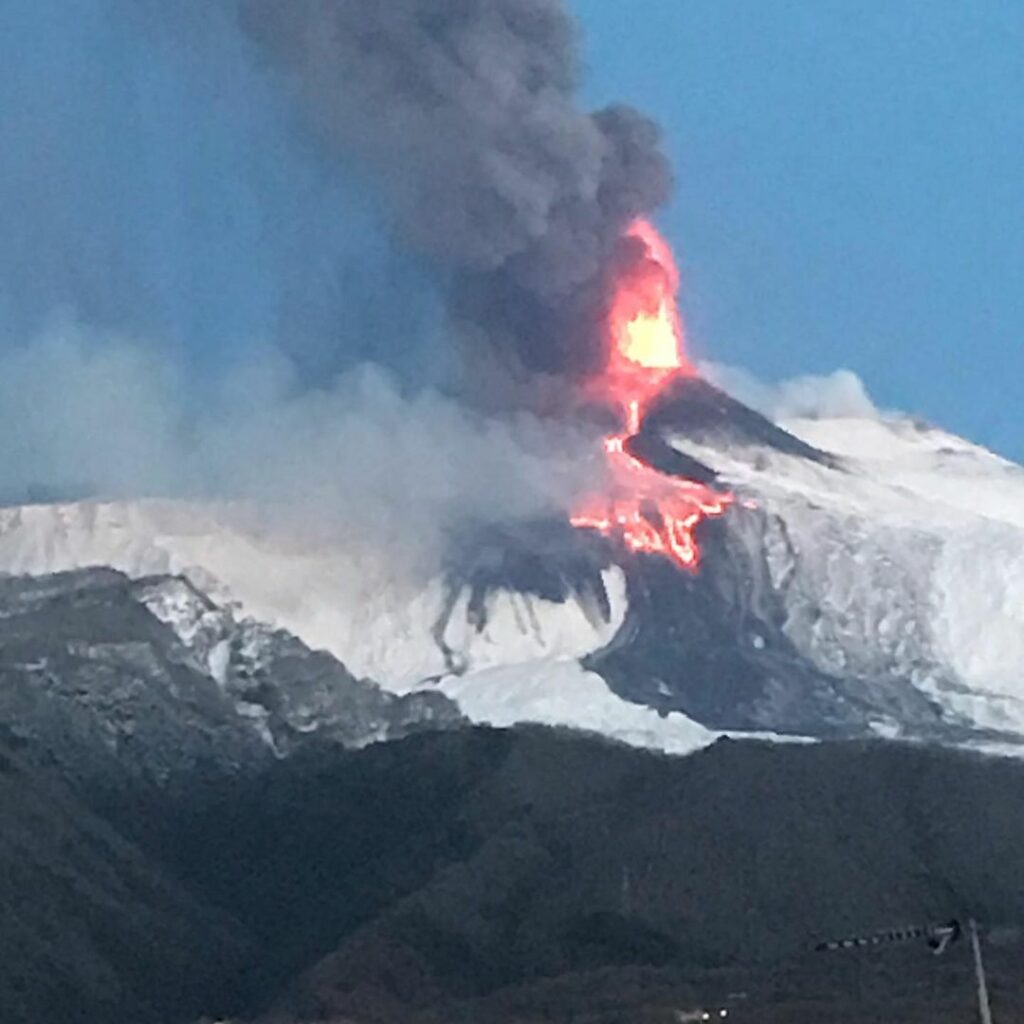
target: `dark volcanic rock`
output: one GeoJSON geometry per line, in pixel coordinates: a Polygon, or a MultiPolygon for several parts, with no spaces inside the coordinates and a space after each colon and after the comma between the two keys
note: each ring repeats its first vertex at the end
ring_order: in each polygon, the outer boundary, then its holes
{"type": "MultiPolygon", "coordinates": [[[[600,674],[619,697],[664,713],[681,712],[709,728],[794,734],[813,737],[871,737],[879,725],[896,723],[904,735],[930,740],[1003,739],[960,720],[921,690],[907,674],[883,663],[866,672],[824,670],[794,644],[786,629],[793,608],[786,603],[785,585],[773,579],[768,560],[769,545],[790,543],[784,523],[767,510],[738,500],[723,518],[704,521],[697,530],[702,557],[699,573],[686,571],[667,558],[626,552],[618,542],[558,521],[543,521],[512,528],[464,531],[453,546],[448,569],[449,604],[436,626],[435,637],[441,648],[451,609],[468,589],[468,616],[482,629],[486,624],[489,598],[496,592],[510,591],[558,602],[574,601],[596,622],[607,622],[612,613],[602,573],[617,562],[626,576],[629,604],[625,622],[609,645],[584,658],[584,666],[600,674]]],[[[449,651],[449,671],[463,668],[449,651]]]]}
{"type": "Polygon", "coordinates": [[[626,452],[662,474],[695,481],[713,487],[719,481],[717,472],[691,456],[677,450],[667,443],[661,435],[653,431],[643,431],[625,441],[626,452]]]}
{"type": "Polygon", "coordinates": [[[643,434],[662,434],[686,437],[714,447],[742,446],[764,448],[834,467],[839,465],[835,457],[817,449],[784,430],[762,415],[700,378],[681,376],[668,384],[646,412],[643,427],[643,434]]]}
{"type": "Polygon", "coordinates": [[[194,659],[208,668],[246,720],[253,724],[281,756],[313,741],[330,741],[354,748],[375,741],[400,738],[420,730],[458,726],[464,721],[455,704],[441,694],[420,692],[399,696],[386,692],[372,681],[358,679],[337,659],[327,652],[315,651],[289,633],[249,619],[238,620],[231,611],[218,606],[184,579],[161,577],[137,582],[133,592],[157,617],[171,625],[194,659]]]}
{"type": "Polygon", "coordinates": [[[960,728],[907,679],[861,679],[848,675],[834,677],[824,673],[796,649],[784,631],[787,613],[781,592],[772,584],[765,556],[766,512],[738,505],[731,509],[727,520],[706,521],[698,532],[703,558],[699,574],[688,573],[662,557],[638,556],[626,562],[630,601],[626,622],[610,645],[588,657],[585,664],[602,675],[619,696],[664,711],[681,711],[710,728],[772,731],[817,736],[865,736],[874,721],[897,720],[916,736],[955,736],[960,728]]]}
{"type": "Polygon", "coordinates": [[[537,520],[499,527],[463,526],[453,537],[449,546],[446,570],[447,603],[434,627],[434,636],[448,663],[448,670],[456,674],[465,668],[445,643],[444,636],[457,603],[464,594],[468,594],[467,615],[471,624],[481,631],[488,622],[488,601],[496,592],[509,591],[559,603],[576,601],[592,623],[609,622],[611,609],[602,573],[612,565],[614,553],[611,543],[589,531],[577,530],[561,518],[537,520]]]}
{"type": "Polygon", "coordinates": [[[135,598],[130,580],[111,570],[96,569],[45,577],[0,579],[0,722],[41,761],[53,765],[93,795],[130,785],[141,789],[186,788],[194,778],[211,779],[246,768],[253,769],[270,757],[269,749],[215,681],[186,656],[172,630],[157,619],[135,598]]]}
{"type": "Polygon", "coordinates": [[[589,532],[577,530],[562,518],[551,518],[498,527],[464,527],[449,546],[447,572],[451,588],[456,595],[467,587],[470,593],[470,614],[479,619],[489,594],[503,590],[532,595],[548,601],[561,602],[573,599],[592,605],[597,613],[606,621],[610,613],[600,574],[612,563],[609,546],[589,532]]]}

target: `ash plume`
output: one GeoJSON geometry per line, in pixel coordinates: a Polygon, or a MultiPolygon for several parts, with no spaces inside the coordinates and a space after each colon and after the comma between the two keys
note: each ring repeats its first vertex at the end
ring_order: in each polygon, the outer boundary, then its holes
{"type": "Polygon", "coordinates": [[[626,223],[665,200],[672,179],[655,124],[628,106],[614,106],[590,115],[574,99],[578,76],[573,24],[558,0],[237,0],[240,23],[293,83],[325,141],[340,159],[353,160],[371,173],[388,197],[395,233],[432,263],[445,289],[450,317],[465,347],[471,369],[578,375],[596,366],[602,355],[599,329],[606,273],[623,255],[620,238],[626,223]]]}
{"type": "Polygon", "coordinates": [[[624,224],[665,197],[670,176],[652,123],[623,107],[588,115],[573,99],[577,75],[572,23],[555,0],[83,0],[81,17],[64,18],[60,0],[38,0],[22,7],[23,31],[5,36],[0,87],[21,98],[10,110],[11,157],[0,162],[0,219],[8,229],[0,260],[0,503],[153,496],[287,503],[329,510],[336,521],[437,554],[452,523],[562,519],[604,480],[595,428],[522,411],[492,416],[500,400],[517,407],[545,389],[544,373],[581,374],[604,355],[598,329],[606,274],[630,254],[618,241],[624,224]],[[459,339],[473,403],[428,390],[444,379],[451,334],[459,339]],[[296,138],[293,92],[324,145],[296,138]],[[437,344],[435,281],[455,329],[437,344]],[[414,269],[431,308],[416,316],[408,278],[414,269]],[[380,246],[380,206],[386,208],[395,245],[380,246]],[[21,43],[53,33],[46,55],[21,43]],[[524,369],[523,402],[514,394],[515,369],[524,369]],[[362,368],[369,361],[395,370],[396,378],[362,368]],[[309,345],[316,347],[315,377],[307,370],[309,345]],[[382,250],[402,249],[397,270],[382,250]],[[367,176],[383,202],[367,201],[367,176]]]}

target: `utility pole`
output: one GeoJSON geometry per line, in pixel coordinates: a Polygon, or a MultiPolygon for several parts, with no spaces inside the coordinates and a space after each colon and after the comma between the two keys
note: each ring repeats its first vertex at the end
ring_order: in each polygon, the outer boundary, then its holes
{"type": "MultiPolygon", "coordinates": [[[[951,920],[948,924],[908,927],[866,935],[819,943],[815,948],[819,951],[839,951],[904,942],[924,937],[935,955],[942,955],[952,943],[959,940],[963,932],[958,920],[951,920]]],[[[993,1024],[977,921],[972,918],[968,920],[967,929],[972,952],[977,991],[980,1024],[993,1024]]]]}
{"type": "Polygon", "coordinates": [[[969,930],[976,977],[980,1020],[981,1024],[992,1024],[992,1019],[987,984],[976,920],[972,918],[969,922],[969,930]]]}

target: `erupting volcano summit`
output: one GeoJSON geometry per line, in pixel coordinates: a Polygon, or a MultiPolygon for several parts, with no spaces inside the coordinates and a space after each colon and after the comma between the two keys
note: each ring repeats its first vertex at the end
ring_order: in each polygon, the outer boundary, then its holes
{"type": "Polygon", "coordinates": [[[570,518],[573,525],[618,538],[632,551],[665,555],[692,572],[699,568],[700,552],[694,532],[704,519],[723,515],[734,500],[731,494],[719,492],[703,484],[660,473],[626,449],[628,440],[640,433],[646,409],[672,378],[697,375],[685,354],[683,325],[677,301],[679,275],[670,246],[649,221],[640,219],[631,224],[626,236],[642,251],[615,282],[606,325],[609,355],[604,374],[593,385],[597,392],[620,411],[625,430],[604,439],[611,479],[610,493],[592,497],[570,518]]]}

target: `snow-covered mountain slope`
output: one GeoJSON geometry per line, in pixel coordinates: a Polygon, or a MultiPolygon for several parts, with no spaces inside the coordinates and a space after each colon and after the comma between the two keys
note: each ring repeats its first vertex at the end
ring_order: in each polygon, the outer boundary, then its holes
{"type": "Polygon", "coordinates": [[[914,505],[911,528],[938,535],[936,558],[921,569],[928,599],[926,624],[938,657],[973,693],[959,702],[980,719],[1017,728],[1024,726],[1024,468],[941,431],[903,419],[884,423],[805,423],[797,426],[801,433],[856,460],[868,473],[914,505]]]}
{"type": "Polygon", "coordinates": [[[461,726],[464,720],[453,703],[437,692],[392,695],[369,681],[355,679],[340,662],[325,652],[313,652],[291,634],[237,616],[215,604],[180,577],[146,577],[136,582],[107,567],[44,576],[0,578],[0,732],[11,736],[40,763],[59,766],[64,775],[94,793],[186,791],[198,778],[206,784],[252,771],[315,740],[356,748],[421,731],[461,726]]]}
{"type": "MultiPolygon", "coordinates": [[[[31,505],[0,510],[0,573],[37,575],[103,564],[138,578],[160,574],[180,575],[218,601],[255,620],[290,631],[312,647],[333,653],[357,676],[371,678],[398,695],[425,689],[453,696],[473,720],[496,724],[530,721],[595,730],[640,745],[683,752],[709,743],[716,735],[677,713],[666,717],[615,696],[599,676],[580,667],[580,658],[608,643],[620,628],[626,608],[624,573],[613,566],[600,575],[608,606],[603,611],[577,596],[563,602],[503,589],[486,596],[486,620],[480,619],[470,584],[453,590],[441,575],[425,576],[382,553],[337,539],[305,542],[299,534],[239,506],[158,501],[31,505]]],[[[217,673],[220,648],[203,640],[192,599],[177,607],[165,588],[153,611],[185,634],[188,642],[206,646],[212,674],[217,673]]]]}
{"type": "Polygon", "coordinates": [[[341,657],[355,674],[380,680],[400,692],[447,673],[446,646],[460,662],[477,669],[548,659],[578,658],[610,639],[623,619],[625,597],[622,572],[612,569],[603,577],[611,611],[607,618],[579,601],[547,601],[505,590],[491,596],[486,625],[478,629],[469,613],[470,589],[451,594],[440,572],[426,574],[388,551],[334,535],[307,537],[303,529],[242,506],[161,501],[37,505],[0,510],[0,573],[40,574],[93,565],[108,565],[134,577],[161,574],[183,575],[220,603],[237,602],[252,618],[288,629],[310,645],[341,657]]]}
{"type": "MultiPolygon", "coordinates": [[[[1024,468],[930,425],[901,416],[871,418],[793,419],[782,424],[791,434],[836,458],[833,466],[752,445],[715,443],[715,438],[671,435],[672,446],[714,467],[725,482],[756,501],[766,518],[763,547],[774,589],[784,596],[786,636],[820,669],[835,676],[907,680],[949,714],[972,727],[1024,734],[1024,468]]],[[[904,732],[904,722],[879,720],[880,731],[904,732]]]]}
{"type": "Polygon", "coordinates": [[[724,731],[813,735],[889,735],[992,744],[1017,742],[1024,728],[1024,469],[944,432],[897,416],[791,420],[776,426],[700,381],[651,417],[650,431],[705,467],[740,498],[726,518],[702,525],[703,567],[696,577],[659,558],[626,556],[609,543],[581,532],[526,526],[518,537],[460,540],[444,562],[430,567],[396,558],[393,551],[233,505],[154,501],[0,508],[0,572],[43,573],[106,564],[135,577],[180,573],[219,602],[236,603],[244,615],[286,630],[399,695],[424,689],[447,693],[473,720],[503,724],[535,720],[598,731],[637,744],[675,751],[694,749],[724,731]]]}

